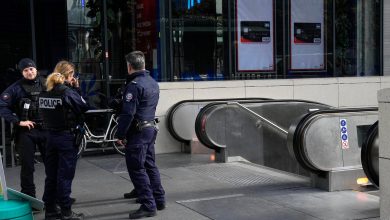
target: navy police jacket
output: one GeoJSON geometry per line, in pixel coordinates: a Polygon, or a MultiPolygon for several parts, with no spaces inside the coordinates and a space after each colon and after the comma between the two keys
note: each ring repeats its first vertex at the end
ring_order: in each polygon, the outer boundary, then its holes
{"type": "Polygon", "coordinates": [[[76,127],[81,122],[82,114],[87,111],[89,107],[85,101],[77,92],[63,84],[60,84],[55,86],[52,90],[46,93],[39,98],[39,107],[42,115],[44,119],[44,128],[51,130],[56,130],[58,131],[71,129],[76,127]]]}
{"type": "Polygon", "coordinates": [[[117,138],[123,140],[126,136],[132,123],[144,121],[153,121],[155,117],[156,108],[158,103],[159,97],[159,87],[157,82],[150,76],[148,71],[144,70],[140,70],[142,71],[135,72],[128,76],[127,80],[127,84],[123,93],[122,102],[122,110],[119,116],[117,134],[117,138]]]}
{"type": "Polygon", "coordinates": [[[27,80],[23,78],[17,81],[11,85],[1,94],[0,101],[0,115],[8,122],[15,123],[17,124],[21,120],[20,109],[21,108],[20,103],[23,98],[28,98],[29,94],[25,90],[22,85],[25,83],[31,85],[31,86],[42,87],[39,91],[44,89],[44,85],[40,85],[43,83],[39,75],[35,80],[27,80]]]}

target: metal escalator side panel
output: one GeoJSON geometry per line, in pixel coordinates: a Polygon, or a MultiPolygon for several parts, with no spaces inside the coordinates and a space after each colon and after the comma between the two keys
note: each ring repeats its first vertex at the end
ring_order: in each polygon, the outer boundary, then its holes
{"type": "Polygon", "coordinates": [[[343,152],[340,146],[339,123],[339,118],[329,118],[322,115],[318,115],[310,121],[305,128],[304,136],[301,153],[305,156],[306,161],[318,170],[325,171],[329,171],[336,167],[344,167],[343,158],[343,152]]]}
{"type": "Polygon", "coordinates": [[[307,157],[304,150],[304,143],[303,143],[305,131],[306,127],[310,124],[310,122],[313,118],[313,114],[307,114],[301,118],[297,124],[293,124],[290,126],[289,133],[287,138],[290,151],[292,149],[296,159],[301,166],[308,171],[312,173],[316,173],[318,174],[323,172],[314,166],[306,159],[307,157]]]}
{"type": "MultiPolygon", "coordinates": [[[[219,105],[223,106],[230,111],[238,108],[232,108],[232,106],[227,106],[229,102],[216,102],[214,103],[210,103],[204,106],[198,113],[195,124],[195,132],[200,142],[204,145],[212,149],[216,149],[217,146],[228,147],[227,141],[221,140],[224,138],[229,138],[229,141],[234,140],[233,135],[236,139],[244,136],[248,138],[247,130],[241,120],[247,118],[249,114],[241,109],[236,115],[241,117],[237,118],[231,117],[228,122],[226,118],[221,118],[220,121],[213,119],[214,117],[218,117],[216,111],[211,114],[212,110],[209,108],[217,108],[214,106],[219,105]],[[225,130],[226,133],[218,133],[214,130],[225,130]],[[231,123],[236,124],[232,127],[226,123],[231,123]],[[214,124],[222,123],[218,126],[214,124]],[[232,135],[228,132],[233,132],[232,135]],[[225,124],[221,122],[225,121],[225,124]],[[239,125],[236,123],[242,123],[239,125]],[[214,122],[209,121],[210,119],[214,122]]],[[[269,106],[278,106],[278,109],[289,114],[291,110],[288,106],[300,106],[296,109],[301,109],[303,104],[305,105],[304,112],[295,113],[291,114],[291,117],[274,117],[274,120],[278,120],[284,129],[288,129],[290,118],[306,113],[309,108],[330,109],[330,106],[320,103],[302,100],[248,100],[238,102],[241,104],[249,107],[256,112],[256,106],[262,105],[258,108],[265,108],[265,111],[258,112],[261,114],[267,113],[271,116],[276,112],[269,106]]],[[[242,146],[245,145],[245,137],[240,142],[238,146],[242,146]]],[[[256,122],[252,123],[255,130],[258,130],[256,122]]],[[[252,118],[252,119],[257,121],[260,119],[252,118]]],[[[231,149],[229,153],[235,153],[231,149]]],[[[225,112],[222,114],[226,114],[229,112],[225,112]]],[[[239,143],[237,141],[232,144],[239,143]]]]}
{"type": "Polygon", "coordinates": [[[197,115],[201,109],[211,103],[225,103],[230,100],[233,101],[254,102],[258,101],[271,100],[267,98],[230,98],[228,99],[213,99],[191,100],[184,100],[177,103],[170,107],[167,112],[166,123],[168,131],[175,139],[181,142],[186,143],[192,140],[196,136],[195,127],[194,127],[197,115]]]}
{"type": "Polygon", "coordinates": [[[370,181],[372,183],[379,187],[379,148],[378,125],[378,121],[376,121],[369,129],[367,133],[366,138],[362,146],[361,154],[361,158],[363,169],[367,177],[370,181]]]}
{"type": "Polygon", "coordinates": [[[180,108],[178,108],[172,116],[172,123],[171,121],[172,126],[171,131],[175,134],[176,138],[182,142],[188,142],[197,137],[194,131],[194,128],[196,117],[199,111],[203,106],[204,108],[205,103],[183,103],[180,108]]]}
{"type": "Polygon", "coordinates": [[[224,109],[219,105],[223,105],[220,103],[214,103],[206,106],[202,109],[201,110],[198,114],[195,121],[195,129],[196,135],[199,141],[205,146],[211,149],[215,149],[226,146],[222,143],[218,143],[214,141],[216,140],[212,140],[212,134],[210,138],[210,132],[214,130],[217,132],[223,130],[223,134],[225,129],[222,127],[219,128],[211,125],[210,124],[208,120],[211,118],[214,118],[214,116],[218,117],[218,114],[221,114],[221,110],[224,109]]]}
{"type": "Polygon", "coordinates": [[[345,169],[349,167],[361,167],[360,152],[361,145],[359,141],[360,136],[359,127],[368,125],[377,120],[377,109],[366,108],[367,112],[362,109],[338,109],[321,111],[306,115],[294,131],[293,146],[294,153],[302,166],[312,172],[318,172],[335,170],[340,169],[345,169]],[[342,134],[340,124],[341,120],[348,120],[348,134],[347,145],[341,139],[342,134]]]}

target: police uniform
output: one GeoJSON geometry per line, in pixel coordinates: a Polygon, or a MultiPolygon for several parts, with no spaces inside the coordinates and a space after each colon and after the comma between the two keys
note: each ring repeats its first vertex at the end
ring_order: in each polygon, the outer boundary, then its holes
{"type": "Polygon", "coordinates": [[[47,132],[46,161],[46,173],[45,188],[43,198],[46,208],[46,212],[55,212],[55,203],[59,204],[63,213],[71,213],[71,201],[70,196],[72,183],[75,173],[77,158],[77,148],[75,145],[75,135],[74,130],[79,122],[78,117],[87,111],[89,107],[79,94],[72,89],[60,83],[39,98],[39,108],[44,120],[44,128],[47,132]]]}
{"type": "Polygon", "coordinates": [[[38,111],[38,98],[41,93],[45,91],[45,78],[38,76],[33,80],[28,80],[24,78],[20,79],[9,87],[1,94],[0,105],[0,114],[7,121],[15,124],[16,126],[15,140],[19,153],[21,164],[21,171],[20,175],[21,181],[21,192],[34,197],[36,196],[36,190],[34,182],[34,164],[36,145],[41,153],[42,158],[45,158],[45,136],[42,130],[42,118],[38,111]],[[26,127],[18,127],[19,121],[25,121],[28,120],[35,122],[34,128],[30,129],[26,127]]]}
{"type": "Polygon", "coordinates": [[[154,144],[157,134],[157,128],[154,121],[156,109],[159,98],[159,87],[156,81],[150,76],[148,71],[144,70],[135,72],[128,76],[127,84],[123,93],[122,111],[119,117],[118,123],[117,138],[121,140],[127,139],[125,155],[127,168],[136,192],[138,196],[138,200],[141,204],[141,208],[147,211],[155,211],[157,206],[165,205],[165,193],[161,183],[159,171],[155,164],[155,151],[154,144]]]}

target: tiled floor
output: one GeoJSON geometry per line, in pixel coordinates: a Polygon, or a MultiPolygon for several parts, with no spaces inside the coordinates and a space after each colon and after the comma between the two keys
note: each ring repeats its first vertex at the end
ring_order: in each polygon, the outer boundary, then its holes
{"type": "MultiPolygon", "coordinates": [[[[224,164],[211,162],[208,155],[172,154],[157,155],[156,159],[160,169],[163,185],[166,191],[167,203],[167,210],[159,211],[157,216],[149,219],[183,220],[194,220],[213,219],[217,220],[242,219],[300,219],[379,219],[379,198],[375,192],[360,192],[354,191],[328,192],[310,187],[307,179],[246,163],[238,162],[224,164]]],[[[97,155],[80,158],[74,183],[72,196],[77,199],[74,210],[85,214],[87,219],[105,220],[112,219],[127,219],[129,211],[138,208],[134,200],[127,200],[122,198],[123,193],[130,191],[132,186],[127,173],[124,159],[120,155],[97,155]]],[[[19,173],[20,167],[6,168],[7,183],[11,188],[19,189],[19,173]]],[[[44,168],[42,164],[36,164],[36,180],[38,195],[42,195],[44,179],[44,168]]],[[[43,213],[35,214],[35,219],[43,219],[43,213]]]]}

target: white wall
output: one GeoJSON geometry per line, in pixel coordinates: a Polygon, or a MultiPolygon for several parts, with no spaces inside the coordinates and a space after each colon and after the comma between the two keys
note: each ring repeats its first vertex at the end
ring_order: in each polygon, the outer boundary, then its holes
{"type": "Polygon", "coordinates": [[[162,153],[181,152],[183,146],[170,135],[166,127],[165,119],[167,111],[171,106],[180,101],[185,100],[202,99],[225,98],[244,98],[255,97],[279,99],[300,99],[320,102],[337,107],[359,107],[378,106],[377,97],[377,90],[385,88],[390,88],[390,76],[384,77],[354,77],[332,78],[294,79],[264,80],[221,81],[193,82],[180,82],[160,83],[161,96],[157,111],[157,115],[161,121],[159,125],[160,129],[156,144],[156,153],[162,153]]]}

